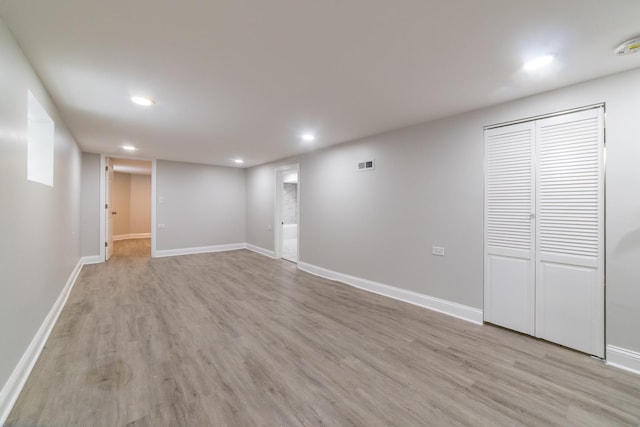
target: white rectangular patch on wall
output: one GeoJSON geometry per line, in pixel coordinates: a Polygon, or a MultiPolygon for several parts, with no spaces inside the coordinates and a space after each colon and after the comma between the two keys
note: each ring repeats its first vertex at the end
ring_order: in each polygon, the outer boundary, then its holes
{"type": "Polygon", "coordinates": [[[54,123],[47,113],[32,93],[28,90],[28,129],[27,162],[27,179],[53,187],[54,159],[54,123]]]}
{"type": "Polygon", "coordinates": [[[357,170],[359,171],[372,170],[375,168],[375,159],[371,159],[371,160],[362,161],[357,164],[357,170]]]}

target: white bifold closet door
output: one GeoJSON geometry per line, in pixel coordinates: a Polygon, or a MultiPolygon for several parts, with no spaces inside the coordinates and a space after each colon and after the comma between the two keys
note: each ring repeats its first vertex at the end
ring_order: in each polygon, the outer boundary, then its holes
{"type": "Polygon", "coordinates": [[[486,180],[485,237],[485,320],[597,356],[604,357],[604,145],[603,108],[596,108],[485,131],[487,176],[486,180]]]}
{"type": "Polygon", "coordinates": [[[535,331],[535,282],[534,205],[535,188],[534,165],[534,145],[535,131],[533,121],[485,131],[486,178],[485,189],[485,287],[484,320],[518,331],[533,335],[535,331]]]}

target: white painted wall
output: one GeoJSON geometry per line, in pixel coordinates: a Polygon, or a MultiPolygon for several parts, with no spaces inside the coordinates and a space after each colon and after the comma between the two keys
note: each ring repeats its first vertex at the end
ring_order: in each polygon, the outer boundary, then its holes
{"type": "Polygon", "coordinates": [[[151,175],[130,174],[130,200],[129,205],[130,209],[129,218],[129,234],[151,233],[151,175]]]}
{"type": "Polygon", "coordinates": [[[607,271],[607,343],[640,352],[640,335],[636,332],[640,321],[640,271],[636,265],[640,257],[640,172],[638,164],[640,157],[640,69],[523,99],[371,137],[279,162],[247,169],[247,242],[273,251],[273,231],[266,227],[273,222],[274,196],[274,169],[284,164],[300,162],[300,260],[317,266],[482,309],[483,283],[483,126],[606,101],[607,115],[607,179],[606,183],[607,271]],[[376,159],[376,170],[356,173],[356,162],[372,157],[376,159]],[[431,256],[431,245],[444,246],[446,257],[431,256]]]}
{"type": "Polygon", "coordinates": [[[131,196],[130,192],[131,184],[131,175],[127,173],[122,173],[114,172],[111,190],[112,192],[111,207],[110,212],[117,212],[113,216],[113,237],[130,234],[130,204],[131,196]]]}
{"type": "Polygon", "coordinates": [[[274,169],[282,165],[270,164],[246,169],[246,232],[247,242],[262,248],[274,251],[274,221],[275,185],[276,185],[274,169]]]}
{"type": "Polygon", "coordinates": [[[144,234],[151,233],[151,175],[132,174],[115,172],[113,186],[113,197],[112,202],[113,208],[117,213],[114,217],[114,229],[113,233],[114,237],[124,236],[125,237],[132,234],[144,234]]]}
{"type": "Polygon", "coordinates": [[[2,20],[0,19],[0,126],[0,198],[3,206],[0,217],[0,388],[3,387],[57,299],[80,257],[80,237],[79,233],[81,153],[73,137],[68,131],[36,75],[2,20]],[[54,187],[27,181],[27,90],[34,94],[55,123],[54,164],[54,187]]]}
{"type": "Polygon", "coordinates": [[[99,189],[100,181],[100,154],[82,153],[82,159],[81,182],[80,232],[81,238],[81,252],[82,256],[99,256],[100,252],[100,193],[99,189]]]}
{"type": "Polygon", "coordinates": [[[245,242],[245,174],[242,169],[157,160],[156,173],[156,208],[157,224],[164,224],[166,228],[158,228],[156,250],[165,250],[204,247],[245,242]]]}

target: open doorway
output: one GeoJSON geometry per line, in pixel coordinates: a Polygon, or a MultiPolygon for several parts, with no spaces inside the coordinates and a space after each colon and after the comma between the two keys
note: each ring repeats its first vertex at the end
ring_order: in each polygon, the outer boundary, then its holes
{"type": "Polygon", "coordinates": [[[105,171],[105,260],[109,260],[111,256],[122,257],[151,257],[152,219],[152,161],[148,161],[107,157],[105,171]]]}
{"type": "Polygon", "coordinates": [[[275,245],[277,258],[281,258],[296,263],[298,262],[299,238],[299,169],[298,165],[292,165],[279,168],[276,171],[276,224],[278,224],[275,235],[276,239],[275,245]]]}

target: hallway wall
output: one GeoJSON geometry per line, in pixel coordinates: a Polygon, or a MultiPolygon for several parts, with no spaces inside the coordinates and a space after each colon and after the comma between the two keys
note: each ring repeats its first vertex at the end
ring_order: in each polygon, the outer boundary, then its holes
{"type": "MultiPolygon", "coordinates": [[[[0,290],[0,388],[5,386],[64,287],[80,258],[79,207],[80,196],[81,152],[31,66],[2,20],[0,19],[0,177],[0,198],[3,206],[0,223],[0,266],[2,284],[0,290]],[[27,180],[27,94],[28,90],[32,92],[54,122],[53,187],[27,180]]],[[[4,401],[0,398],[0,420],[2,415],[4,401]]]]}

